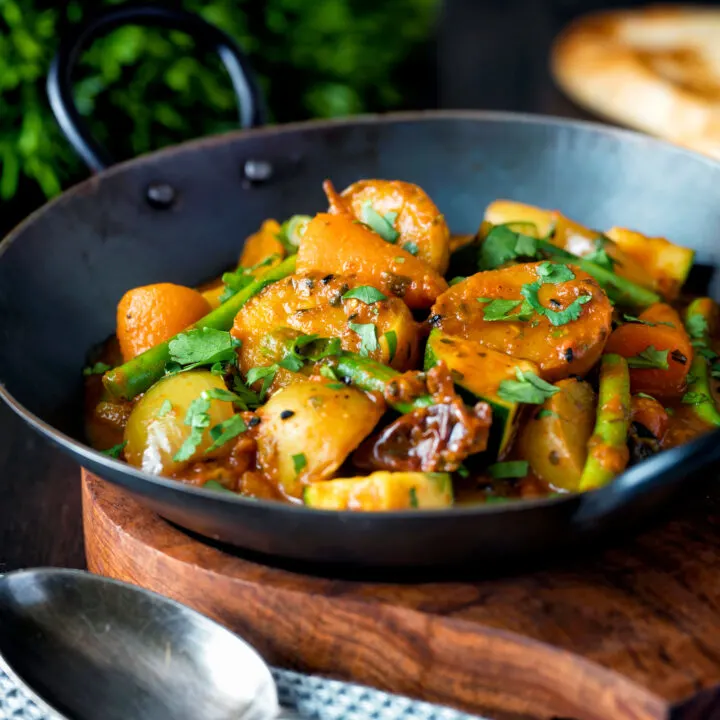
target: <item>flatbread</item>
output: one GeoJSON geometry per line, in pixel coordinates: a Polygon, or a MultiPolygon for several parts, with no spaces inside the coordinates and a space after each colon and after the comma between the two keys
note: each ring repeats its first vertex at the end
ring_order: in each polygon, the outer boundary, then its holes
{"type": "Polygon", "coordinates": [[[636,10],[608,11],[586,15],[571,23],[556,39],[551,52],[551,70],[557,84],[574,102],[605,118],[667,139],[720,159],[720,8],[685,6],[652,6],[636,10]]]}

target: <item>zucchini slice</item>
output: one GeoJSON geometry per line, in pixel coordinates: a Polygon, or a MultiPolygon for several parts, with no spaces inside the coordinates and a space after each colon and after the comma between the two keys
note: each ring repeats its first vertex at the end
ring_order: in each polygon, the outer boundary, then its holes
{"type": "Polygon", "coordinates": [[[309,484],[304,490],[303,498],[305,505],[324,510],[384,511],[410,509],[439,509],[453,506],[453,492],[451,479],[448,473],[395,472],[377,471],[367,476],[337,479],[309,484]]]}
{"type": "Polygon", "coordinates": [[[516,380],[516,370],[540,374],[537,366],[532,362],[512,357],[486,347],[477,342],[447,334],[438,329],[433,329],[428,339],[425,355],[425,370],[429,369],[440,361],[444,361],[450,370],[456,385],[469,405],[485,400],[492,408],[492,424],[487,452],[502,458],[509,449],[514,437],[519,419],[520,403],[500,399],[498,392],[502,380],[516,380]]]}

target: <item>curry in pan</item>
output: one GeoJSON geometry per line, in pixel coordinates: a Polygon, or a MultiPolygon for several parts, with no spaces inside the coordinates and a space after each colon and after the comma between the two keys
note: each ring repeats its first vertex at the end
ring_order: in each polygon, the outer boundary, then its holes
{"type": "Polygon", "coordinates": [[[401,181],[362,180],[339,193],[326,181],[329,209],[312,217],[295,216],[281,224],[269,219],[245,242],[237,267],[197,289],[167,283],[131,288],[118,302],[116,334],[92,352],[86,370],[86,428],[91,445],[142,470],[218,491],[306,504],[321,509],[371,511],[445,508],[456,504],[503,501],[596,489],[648,456],[687,441],[720,424],[716,400],[718,307],[710,297],[687,297],[682,290],[693,263],[693,251],[619,226],[597,232],[554,212],[505,200],[492,202],[474,236],[453,236],[440,210],[420,187],[401,181]]]}

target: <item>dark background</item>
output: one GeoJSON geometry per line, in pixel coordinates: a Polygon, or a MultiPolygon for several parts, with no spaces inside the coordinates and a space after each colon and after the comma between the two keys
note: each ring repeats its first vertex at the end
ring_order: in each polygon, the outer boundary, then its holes
{"type": "MultiPolygon", "coordinates": [[[[563,0],[544,2],[537,0],[448,0],[438,8],[437,16],[425,37],[406,43],[406,54],[388,71],[387,86],[372,80],[372,73],[384,70],[375,66],[364,69],[370,78],[364,86],[349,68],[347,77],[331,78],[333,87],[322,74],[336,72],[332,57],[329,68],[319,71],[310,59],[304,76],[283,53],[282,32],[250,53],[263,75],[281,76],[281,82],[269,82],[269,99],[274,119],[285,121],[320,114],[432,107],[497,109],[580,117],[585,116],[558,93],[549,76],[547,58],[551,41],[560,28],[580,12],[614,4],[563,0]],[[296,94],[291,102],[290,85],[302,87],[303,79],[322,88],[317,97],[296,94]]],[[[0,406],[0,571],[19,567],[49,565],[83,566],[78,467],[27,430],[6,406],[0,406]]],[[[38,13],[47,12],[45,27],[26,15],[8,13],[15,3],[10,0],[0,8],[0,78],[3,78],[2,53],[10,53],[8,42],[25,27],[38,34],[33,80],[23,80],[26,92],[18,94],[18,87],[0,87],[0,161],[8,195],[11,152],[19,144],[29,151],[21,160],[40,173],[41,182],[19,171],[16,190],[0,202],[0,233],[7,230],[51,194],[55,181],[65,187],[86,174],[72,158],[45,107],[43,79],[56,37],[56,28],[71,23],[62,10],[37,2],[27,2],[38,13]],[[32,157],[45,158],[45,169],[32,164],[32,157]]],[[[169,140],[179,141],[168,128],[113,112],[112,92],[122,93],[129,75],[136,85],[139,81],[131,62],[114,80],[116,90],[95,96],[88,90],[98,133],[119,153],[150,149],[169,140]],[[150,130],[145,138],[132,135],[147,125],[150,130]]],[[[219,88],[215,94],[220,129],[232,127],[232,104],[219,88]]],[[[173,100],[182,110],[183,94],[169,93],[167,101],[170,119],[173,100]]],[[[394,2],[365,4],[377,13],[395,6],[394,2]]],[[[383,26],[381,42],[395,42],[394,35],[383,26]]],[[[116,96],[115,103],[141,102],[134,96],[116,96]]],[[[249,24],[264,27],[267,17],[250,17],[249,24]]],[[[78,2],[67,4],[79,18],[78,2]]],[[[176,135],[198,126],[174,128],[176,135]]],[[[90,67],[81,80],[94,77],[90,67]]],[[[400,17],[390,23],[391,29],[404,20],[400,17]]],[[[372,32],[357,42],[369,42],[372,32]]],[[[113,67],[102,69],[112,77],[113,67]]]]}

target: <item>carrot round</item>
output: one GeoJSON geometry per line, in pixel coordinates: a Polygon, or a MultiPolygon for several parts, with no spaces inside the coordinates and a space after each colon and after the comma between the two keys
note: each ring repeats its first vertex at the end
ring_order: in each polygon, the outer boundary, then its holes
{"type": "Polygon", "coordinates": [[[609,338],[606,348],[606,352],[616,353],[628,359],[632,393],[642,392],[661,397],[676,397],[683,394],[694,353],[692,345],[678,313],[669,304],[657,303],[646,310],[637,317],[640,322],[629,322],[616,329],[609,338]],[[648,366],[654,363],[657,367],[648,366]]]}
{"type": "Polygon", "coordinates": [[[297,256],[297,273],[310,272],[335,273],[353,277],[361,283],[367,283],[387,294],[402,298],[410,308],[417,309],[429,308],[438,296],[448,288],[446,281],[426,263],[400,247],[386,241],[379,235],[349,215],[320,213],[308,223],[297,256]]]}
{"type": "Polygon", "coordinates": [[[585,375],[599,359],[611,328],[612,306],[597,281],[574,265],[560,265],[546,262],[521,264],[500,269],[478,273],[455,285],[440,296],[431,311],[429,323],[447,333],[471,339],[500,352],[537,363],[544,379],[555,381],[571,375],[585,375]],[[523,291],[542,280],[542,271],[550,266],[570,271],[571,279],[562,282],[541,284],[537,292],[537,299],[547,314],[534,310],[516,319],[499,319],[491,313],[491,301],[516,301],[518,307],[510,309],[509,314],[522,312],[523,291]],[[553,314],[567,310],[571,305],[577,309],[577,317],[554,325],[550,318],[553,314]]]}

